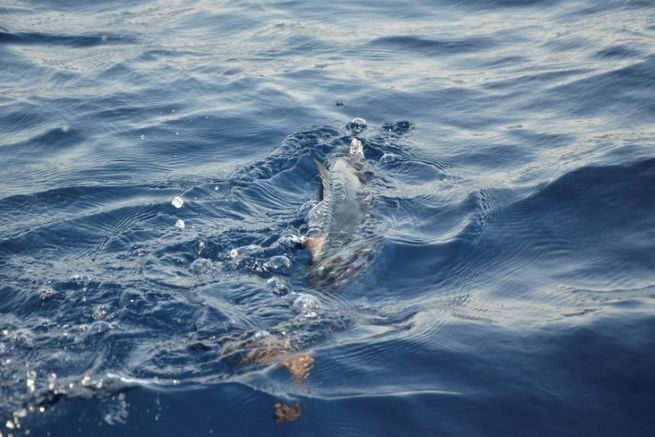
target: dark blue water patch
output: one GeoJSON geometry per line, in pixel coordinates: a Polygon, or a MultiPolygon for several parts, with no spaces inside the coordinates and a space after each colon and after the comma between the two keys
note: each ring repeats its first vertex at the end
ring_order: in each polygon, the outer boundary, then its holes
{"type": "Polygon", "coordinates": [[[602,114],[613,118],[631,126],[643,124],[650,120],[655,112],[653,93],[655,81],[655,57],[651,56],[644,61],[627,66],[607,73],[603,73],[576,80],[568,84],[554,87],[547,91],[544,97],[530,104],[527,108],[538,107],[565,110],[572,115],[577,116],[602,114]]]}
{"type": "Polygon", "coordinates": [[[530,59],[528,56],[522,55],[510,55],[510,56],[488,59],[481,60],[480,67],[489,68],[504,68],[508,67],[525,65],[529,63],[530,59]]]}
{"type": "Polygon", "coordinates": [[[136,40],[132,37],[121,34],[113,34],[109,33],[105,34],[83,35],[67,35],[53,34],[34,32],[0,32],[0,44],[9,45],[43,45],[64,46],[76,48],[82,48],[98,46],[105,44],[113,45],[120,44],[133,44],[136,40]]]}
{"type": "Polygon", "coordinates": [[[593,57],[600,59],[621,59],[634,58],[638,57],[643,56],[642,52],[631,47],[624,45],[614,45],[603,49],[595,53],[593,57]]]}
{"type": "Polygon", "coordinates": [[[591,46],[593,42],[584,37],[574,35],[565,34],[563,35],[558,35],[544,42],[543,47],[553,53],[564,53],[568,51],[578,51],[584,48],[591,46]]]}
{"type": "Polygon", "coordinates": [[[176,26],[181,32],[191,34],[198,34],[199,37],[207,37],[207,30],[211,29],[211,34],[217,43],[226,43],[230,37],[234,37],[238,34],[256,29],[259,25],[258,20],[243,13],[230,12],[219,10],[213,11],[209,13],[205,10],[194,13],[185,14],[183,19],[177,22],[176,26]]]}
{"type": "Polygon", "coordinates": [[[256,59],[260,58],[267,59],[279,59],[282,57],[291,56],[300,53],[305,53],[308,58],[312,56],[319,56],[330,51],[331,47],[319,39],[306,36],[290,36],[280,48],[271,48],[257,54],[256,59]]]}
{"type": "Polygon", "coordinates": [[[560,20],[566,20],[571,19],[577,21],[581,19],[588,19],[596,15],[610,14],[614,13],[628,11],[639,10],[644,9],[649,10],[652,5],[648,0],[630,0],[626,1],[606,0],[589,5],[584,2],[580,3],[580,7],[571,12],[560,15],[560,20]]]}
{"type": "Polygon", "coordinates": [[[464,2],[456,2],[476,9],[489,9],[493,10],[497,8],[515,8],[540,6],[543,7],[553,6],[558,4],[560,0],[529,0],[525,1],[517,0],[465,0],[464,2]]]}
{"type": "Polygon", "coordinates": [[[467,53],[492,48],[498,44],[491,37],[471,37],[459,40],[447,40],[431,39],[413,36],[395,36],[393,37],[384,37],[373,40],[369,43],[369,47],[375,48],[380,47],[395,51],[410,52],[431,57],[467,53]]]}
{"type": "MultiPolygon", "coordinates": [[[[487,92],[482,90],[473,90],[469,88],[454,86],[431,91],[419,92],[409,92],[393,89],[384,89],[362,99],[364,107],[376,107],[380,109],[376,112],[387,119],[395,119],[393,115],[399,111],[421,117],[426,113],[432,111],[438,111],[440,115],[438,125],[443,126],[451,126],[462,129],[479,130],[488,129],[502,122],[499,114],[485,111],[491,106],[500,104],[487,92]]],[[[512,117],[512,114],[504,114],[504,117],[512,117]]]]}
{"type": "MultiPolygon", "coordinates": [[[[0,122],[2,126],[2,134],[5,135],[9,133],[22,133],[26,126],[37,126],[45,124],[51,119],[51,114],[45,113],[41,111],[41,107],[35,104],[31,105],[9,103],[2,106],[3,110],[0,116],[0,122]]],[[[11,147],[9,141],[4,140],[0,147],[0,152],[7,146],[11,147]]]]}
{"type": "Polygon", "coordinates": [[[570,77],[574,77],[586,74],[591,71],[587,68],[582,68],[578,69],[566,69],[554,71],[546,71],[533,73],[521,74],[515,77],[485,84],[485,87],[493,90],[512,90],[530,94],[537,86],[544,85],[566,79],[570,77]]]}
{"type": "MultiPolygon", "coordinates": [[[[518,202],[512,202],[511,191],[502,203],[492,202],[490,212],[478,201],[462,203],[458,221],[468,217],[469,223],[453,240],[440,243],[397,245],[394,268],[410,273],[405,280],[417,292],[433,287],[450,292],[490,283],[507,284],[503,277],[526,278],[522,286],[532,288],[551,281],[565,280],[572,283],[585,284],[592,278],[604,277],[607,284],[623,281],[631,281],[637,284],[651,281],[655,259],[650,255],[648,230],[652,223],[652,204],[649,193],[642,188],[653,184],[653,160],[630,165],[611,167],[588,167],[566,175],[518,202]],[[543,272],[539,280],[529,279],[535,269],[543,272]],[[497,276],[498,271],[505,271],[507,276],[497,276]],[[580,206],[585,210],[584,215],[579,212],[580,206]],[[632,230],[629,234],[625,232],[626,227],[632,230]],[[625,210],[632,211],[626,217],[625,210]]],[[[426,236],[432,220],[435,238],[448,220],[441,214],[424,212],[426,236]]],[[[392,278],[389,287],[401,287],[392,278]]]]}
{"type": "MultiPolygon", "coordinates": [[[[578,280],[585,281],[594,270],[596,279],[601,273],[610,283],[616,276],[637,281],[651,279],[651,272],[655,261],[642,246],[629,241],[635,236],[638,240],[647,236],[643,233],[650,227],[653,204],[648,193],[643,191],[643,187],[653,183],[655,163],[651,160],[623,166],[607,167],[587,167],[565,175],[530,197],[506,208],[503,212],[503,219],[497,223],[498,227],[492,222],[485,232],[485,240],[492,245],[491,253],[501,257],[503,252],[516,260],[520,255],[522,264],[529,260],[550,269],[557,265],[561,266],[560,275],[574,281],[578,280]],[[520,243],[507,253],[499,245],[502,237],[510,235],[520,243]],[[530,217],[530,222],[521,224],[521,217],[530,217]],[[626,226],[632,230],[630,234],[625,233],[626,226]],[[626,216],[625,210],[632,211],[626,216]]],[[[550,271],[557,276],[557,268],[550,271]]]]}
{"type": "Polygon", "coordinates": [[[522,144],[529,144],[531,149],[531,150],[540,149],[555,149],[559,147],[565,147],[574,143],[575,137],[569,134],[543,132],[520,127],[509,130],[508,135],[521,141],[522,144]]]}
{"type": "MultiPolygon", "coordinates": [[[[560,435],[577,435],[587,433],[632,431],[636,434],[648,434],[654,431],[645,410],[652,399],[651,384],[635,386],[647,373],[651,362],[642,360],[641,345],[625,348],[611,330],[616,328],[615,321],[606,321],[593,330],[582,330],[560,337],[552,333],[527,335],[516,341],[501,332],[496,332],[497,341],[483,347],[490,353],[485,361],[494,363],[487,372],[487,380],[477,378],[470,384],[470,394],[433,390],[353,397],[287,399],[289,403],[299,402],[303,407],[301,420],[276,426],[272,417],[276,398],[239,384],[227,384],[195,390],[174,390],[140,389],[125,392],[123,399],[127,405],[125,423],[97,424],[99,416],[120,418],[121,407],[126,407],[116,395],[101,399],[75,402],[58,410],[56,416],[45,422],[42,416],[34,416],[24,425],[34,431],[51,428],[53,423],[62,424],[54,428],[63,431],[83,432],[89,430],[105,435],[121,435],[147,429],[205,434],[212,430],[300,435],[309,432],[324,434],[355,434],[364,429],[376,429],[379,435],[453,433],[463,431],[474,434],[503,435],[510,429],[522,428],[526,435],[538,435],[545,429],[560,435]],[[553,360],[551,366],[559,367],[559,360],[566,359],[568,372],[559,375],[560,386],[543,385],[544,378],[553,374],[548,367],[533,367],[540,359],[553,360]],[[624,375],[625,397],[618,398],[601,390],[603,378],[610,377],[617,371],[624,375]],[[568,403],[562,395],[566,388],[579,385],[580,377],[589,390],[568,403]],[[505,350],[521,345],[525,351],[502,363],[502,354],[492,352],[494,348],[505,350]],[[545,352],[535,352],[533,345],[537,342],[548,345],[545,352]],[[510,416],[504,413],[509,409],[522,413],[510,416]],[[363,411],[356,421],[351,411],[363,411]],[[227,397],[234,402],[222,402],[227,397]],[[509,368],[517,370],[511,375],[509,368]]],[[[466,365],[466,357],[450,353],[451,360],[419,361],[422,366],[433,369],[435,377],[446,377],[441,365],[458,362],[465,366],[458,371],[453,367],[451,380],[466,383],[466,378],[480,373],[484,366],[466,365]]],[[[634,333],[652,331],[652,319],[644,319],[626,326],[634,333]]],[[[469,336],[472,341],[481,334],[479,330],[469,336]]],[[[405,359],[399,359],[396,366],[402,366],[405,359]]],[[[653,338],[645,334],[642,339],[653,338]]]]}
{"type": "Polygon", "coordinates": [[[536,148],[546,145],[556,144],[566,140],[561,138],[543,138],[543,135],[540,142],[531,142],[533,149],[527,149],[522,146],[517,144],[513,145],[508,144],[498,145],[490,144],[482,147],[472,148],[473,149],[449,158],[454,162],[474,162],[476,167],[485,168],[493,168],[497,169],[513,167],[517,165],[517,163],[530,161],[536,148]]]}
{"type": "Polygon", "coordinates": [[[10,154],[16,157],[20,157],[28,160],[30,156],[41,155],[39,156],[48,155],[53,158],[60,154],[65,154],[67,149],[72,148],[78,145],[84,140],[84,136],[75,129],[71,129],[66,126],[51,129],[46,132],[18,143],[10,144],[6,145],[1,149],[3,153],[10,154]]]}

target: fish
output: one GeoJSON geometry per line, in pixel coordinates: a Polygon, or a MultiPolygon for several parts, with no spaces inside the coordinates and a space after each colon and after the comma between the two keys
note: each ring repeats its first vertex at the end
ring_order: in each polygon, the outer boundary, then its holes
{"type": "Polygon", "coordinates": [[[336,158],[329,171],[320,161],[314,160],[320,176],[322,191],[322,199],[320,231],[320,235],[307,237],[303,243],[310,253],[312,262],[316,264],[331,253],[349,243],[354,230],[361,223],[362,215],[362,209],[358,197],[358,193],[361,187],[361,182],[354,169],[344,158],[336,158]]]}
{"type": "MultiPolygon", "coordinates": [[[[352,136],[347,152],[331,160],[329,168],[314,158],[314,162],[320,178],[321,200],[318,205],[318,223],[310,227],[311,234],[304,239],[303,245],[308,251],[311,258],[307,276],[309,284],[317,291],[329,294],[340,290],[344,284],[353,280],[370,263],[371,255],[377,248],[362,230],[366,221],[366,205],[362,200],[363,184],[359,171],[364,156],[362,141],[352,136]]],[[[309,325],[301,319],[288,321],[266,331],[241,333],[232,338],[226,338],[221,342],[222,354],[239,363],[249,363],[281,366],[287,368],[294,382],[301,385],[307,380],[313,367],[315,354],[305,348],[329,331],[341,329],[344,321],[332,315],[321,322],[326,332],[315,331],[318,326],[316,318],[309,325]]],[[[277,402],[275,406],[274,420],[276,424],[297,419],[302,414],[302,404],[293,405],[277,402]]]]}
{"type": "Polygon", "coordinates": [[[338,157],[332,161],[329,169],[318,160],[314,161],[320,176],[322,197],[318,207],[318,225],[311,227],[303,244],[308,251],[311,259],[307,278],[310,285],[323,292],[336,292],[355,279],[365,268],[375,249],[375,239],[366,233],[367,207],[361,173],[362,165],[360,161],[364,158],[362,142],[354,136],[351,140],[347,155],[338,157]]]}

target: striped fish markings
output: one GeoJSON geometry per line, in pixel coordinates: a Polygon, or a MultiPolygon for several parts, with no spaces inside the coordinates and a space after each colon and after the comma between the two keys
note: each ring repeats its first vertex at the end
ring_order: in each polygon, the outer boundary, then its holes
{"type": "Polygon", "coordinates": [[[371,204],[370,193],[364,190],[361,176],[365,174],[366,165],[363,161],[363,146],[360,140],[353,136],[350,142],[350,147],[347,155],[335,158],[328,169],[319,162],[315,161],[321,179],[322,199],[318,206],[318,218],[312,227],[310,217],[310,230],[303,244],[311,256],[311,264],[306,275],[309,287],[322,294],[333,294],[341,291],[353,284],[357,284],[363,273],[367,272],[372,260],[380,248],[380,235],[375,232],[372,220],[370,220],[371,204]]]}
{"type": "Polygon", "coordinates": [[[339,157],[335,159],[329,171],[320,161],[314,160],[320,176],[322,192],[322,198],[320,214],[321,218],[317,236],[310,236],[305,239],[304,246],[310,251],[314,271],[324,275],[330,267],[331,258],[352,240],[353,235],[362,221],[363,213],[359,197],[359,192],[362,184],[355,170],[349,161],[363,157],[362,144],[357,138],[352,138],[348,158],[339,157]]]}

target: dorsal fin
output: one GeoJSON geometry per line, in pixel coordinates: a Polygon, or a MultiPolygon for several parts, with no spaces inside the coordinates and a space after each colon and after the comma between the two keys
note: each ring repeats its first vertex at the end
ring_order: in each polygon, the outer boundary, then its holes
{"type": "Polygon", "coordinates": [[[317,237],[307,237],[304,242],[304,246],[308,249],[311,255],[312,261],[314,263],[318,262],[321,258],[323,247],[325,244],[325,236],[319,236],[317,237]]]}
{"type": "Polygon", "coordinates": [[[321,180],[322,192],[322,197],[325,207],[329,202],[330,197],[329,180],[329,172],[318,160],[314,159],[314,161],[319,172],[321,180]]]}

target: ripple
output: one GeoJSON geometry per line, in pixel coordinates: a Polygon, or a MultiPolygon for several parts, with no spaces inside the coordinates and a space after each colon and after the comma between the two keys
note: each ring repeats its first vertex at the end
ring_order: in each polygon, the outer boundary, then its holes
{"type": "Polygon", "coordinates": [[[5,67],[0,78],[0,320],[0,425],[11,423],[13,433],[124,433],[127,427],[151,434],[207,435],[220,433],[330,435],[508,435],[520,428],[551,435],[652,435],[654,305],[653,200],[654,175],[652,1],[616,2],[481,0],[401,3],[333,2],[226,3],[201,0],[192,4],[114,0],[105,4],[13,2],[2,10],[6,23],[0,30],[0,51],[5,67]],[[308,216],[321,194],[313,160],[328,161],[348,150],[353,119],[366,119],[367,129],[356,132],[366,156],[357,166],[367,220],[343,253],[349,257],[331,281],[318,281],[302,242],[310,227],[308,216]],[[280,402],[303,410],[295,422],[276,425],[271,416],[280,402]],[[289,358],[312,364],[307,378],[293,380],[283,362],[289,358]],[[170,204],[176,196],[185,200],[182,209],[170,204]],[[262,351],[265,363],[250,359],[262,351]]]}

